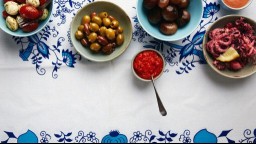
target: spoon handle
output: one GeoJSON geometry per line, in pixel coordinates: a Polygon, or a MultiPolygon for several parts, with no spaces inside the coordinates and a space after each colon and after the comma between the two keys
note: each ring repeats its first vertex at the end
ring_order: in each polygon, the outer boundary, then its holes
{"type": "Polygon", "coordinates": [[[159,95],[155,86],[153,76],[152,79],[151,78],[155,92],[157,99],[159,110],[162,116],[167,116],[167,112],[161,100],[159,95]]]}

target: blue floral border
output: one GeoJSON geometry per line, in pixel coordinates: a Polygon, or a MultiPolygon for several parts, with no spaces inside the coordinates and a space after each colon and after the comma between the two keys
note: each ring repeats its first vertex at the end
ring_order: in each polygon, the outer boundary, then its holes
{"type": "Polygon", "coordinates": [[[13,132],[4,131],[7,137],[8,138],[0,143],[7,143],[11,140],[17,140],[18,143],[50,143],[54,142],[63,143],[171,143],[175,142],[184,143],[223,143],[221,142],[230,143],[256,143],[256,129],[252,130],[246,129],[240,139],[234,140],[236,138],[229,138],[229,134],[233,132],[233,130],[225,130],[221,131],[219,135],[214,134],[206,129],[202,129],[197,132],[193,136],[189,129],[180,134],[170,130],[165,132],[161,130],[154,134],[151,130],[141,131],[136,131],[130,134],[125,135],[116,130],[112,131],[100,139],[95,132],[89,132],[87,133],[83,131],[79,131],[78,133],[68,132],[66,133],[61,131],[53,134],[49,134],[45,131],[40,132],[37,136],[33,131],[29,130],[25,133],[17,137],[13,132]]]}

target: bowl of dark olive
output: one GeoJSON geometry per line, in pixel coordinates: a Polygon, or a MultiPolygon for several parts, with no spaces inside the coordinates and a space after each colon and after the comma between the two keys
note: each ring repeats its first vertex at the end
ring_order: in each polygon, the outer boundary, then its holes
{"type": "Polygon", "coordinates": [[[192,33],[198,26],[201,20],[203,12],[203,0],[137,0],[137,14],[138,20],[143,29],[150,35],[155,38],[164,41],[177,41],[182,39],[186,37],[192,33]]]}
{"type": "Polygon", "coordinates": [[[132,37],[132,27],[131,20],[122,8],[113,3],[105,1],[97,1],[89,4],[85,6],[80,10],[78,12],[75,16],[71,24],[71,39],[74,46],[77,51],[85,58],[91,61],[98,62],[105,62],[110,61],[118,57],[125,52],[129,45],[131,41],[132,37]]]}

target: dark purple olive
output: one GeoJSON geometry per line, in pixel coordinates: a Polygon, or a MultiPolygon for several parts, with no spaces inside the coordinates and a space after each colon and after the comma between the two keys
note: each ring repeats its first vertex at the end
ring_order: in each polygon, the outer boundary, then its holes
{"type": "Polygon", "coordinates": [[[154,25],[158,24],[161,20],[162,18],[161,9],[157,7],[155,8],[154,9],[149,11],[148,14],[148,19],[150,23],[154,25]]]}
{"type": "Polygon", "coordinates": [[[165,20],[171,22],[175,21],[178,17],[178,8],[177,7],[173,5],[170,5],[168,6],[162,10],[162,15],[165,20]]]}
{"type": "Polygon", "coordinates": [[[185,9],[186,7],[187,9],[190,3],[190,0],[181,0],[180,4],[178,5],[179,7],[185,9]]]}
{"type": "Polygon", "coordinates": [[[150,10],[157,6],[158,5],[158,1],[160,0],[143,0],[143,4],[144,8],[148,9],[149,10],[150,10]]]}
{"type": "Polygon", "coordinates": [[[181,2],[181,0],[170,0],[170,4],[179,5],[181,2]]]}
{"type": "Polygon", "coordinates": [[[169,23],[167,22],[163,22],[162,24],[161,22],[160,29],[160,30],[163,34],[168,35],[172,35],[176,33],[178,29],[178,27],[176,23],[174,22],[169,23]]]}
{"type": "Polygon", "coordinates": [[[182,10],[181,12],[181,16],[177,19],[177,23],[179,27],[182,27],[189,23],[191,17],[189,12],[186,10],[182,10]]]}
{"type": "Polygon", "coordinates": [[[159,0],[158,7],[163,8],[167,7],[169,4],[169,0],[159,0]]]}

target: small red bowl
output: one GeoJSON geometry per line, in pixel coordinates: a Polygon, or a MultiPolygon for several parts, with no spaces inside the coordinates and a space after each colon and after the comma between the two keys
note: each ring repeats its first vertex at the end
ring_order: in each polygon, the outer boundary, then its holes
{"type": "Polygon", "coordinates": [[[163,74],[165,65],[165,60],[162,54],[159,52],[153,49],[147,49],[142,51],[141,51],[133,58],[132,63],[132,70],[136,78],[137,78],[142,81],[146,82],[150,82],[151,80],[151,75],[154,75],[154,80],[156,80],[163,74]]]}

